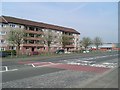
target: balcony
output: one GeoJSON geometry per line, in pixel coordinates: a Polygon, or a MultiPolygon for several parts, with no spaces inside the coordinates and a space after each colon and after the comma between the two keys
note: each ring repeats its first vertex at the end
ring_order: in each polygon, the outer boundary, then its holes
{"type": "Polygon", "coordinates": [[[27,40],[44,40],[42,38],[30,37],[25,37],[22,39],[27,40]]]}
{"type": "Polygon", "coordinates": [[[24,30],[25,33],[29,33],[36,34],[45,34],[41,31],[36,31],[28,30],[24,30]]]}
{"type": "Polygon", "coordinates": [[[22,46],[29,47],[27,46],[32,47],[44,47],[44,45],[40,44],[24,44],[20,45],[22,46]]]}
{"type": "Polygon", "coordinates": [[[69,42],[74,43],[74,40],[69,40],[69,42]]]}
{"type": "Polygon", "coordinates": [[[74,37],[73,35],[63,34],[64,35],[67,37],[71,38],[75,38],[74,37]]]}
{"type": "Polygon", "coordinates": [[[5,39],[7,36],[4,35],[0,35],[0,39],[5,39]]]}
{"type": "Polygon", "coordinates": [[[74,45],[67,45],[64,47],[73,48],[74,48],[74,45]]]}
{"type": "Polygon", "coordinates": [[[75,37],[71,35],[67,35],[68,37],[73,38],[75,37]]]}

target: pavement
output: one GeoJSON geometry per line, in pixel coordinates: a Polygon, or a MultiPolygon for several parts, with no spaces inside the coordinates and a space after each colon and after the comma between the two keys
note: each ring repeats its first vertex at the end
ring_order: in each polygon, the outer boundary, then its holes
{"type": "Polygon", "coordinates": [[[118,68],[115,68],[106,72],[101,75],[99,75],[93,78],[94,79],[89,79],[86,83],[82,83],[82,85],[74,86],[71,87],[77,88],[81,87],[82,88],[118,88],[119,87],[118,84],[118,76],[119,78],[118,73],[118,68]]]}
{"type": "Polygon", "coordinates": [[[118,54],[116,53],[101,53],[97,54],[81,54],[71,55],[61,56],[49,57],[45,57],[39,58],[41,57],[36,57],[35,59],[31,58],[25,58],[24,60],[20,60],[23,58],[20,58],[16,60],[10,61],[12,60],[5,61],[5,59],[3,59],[2,66],[2,71],[0,71],[1,74],[2,72],[2,84],[3,88],[48,88],[75,88],[83,88],[81,87],[90,88],[112,88],[110,87],[117,88],[118,86],[118,76],[117,72],[118,54]],[[114,81],[113,79],[114,77],[114,81]]]}

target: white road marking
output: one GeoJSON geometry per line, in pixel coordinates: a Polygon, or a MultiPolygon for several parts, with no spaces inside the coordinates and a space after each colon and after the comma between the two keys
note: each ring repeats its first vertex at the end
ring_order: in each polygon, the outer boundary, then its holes
{"type": "Polygon", "coordinates": [[[4,72],[13,71],[19,70],[17,69],[12,69],[10,70],[6,70],[8,71],[3,70],[5,71],[0,71],[0,72],[4,72]]]}
{"type": "Polygon", "coordinates": [[[72,59],[62,60],[65,62],[71,62],[69,61],[74,60],[74,62],[81,61],[79,62],[83,61],[81,62],[86,61],[97,59],[108,57],[113,56],[118,56],[118,54],[114,54],[116,55],[108,55],[104,56],[106,55],[102,56],[98,56],[94,57],[84,58],[72,59]]]}
{"type": "Polygon", "coordinates": [[[15,71],[19,69],[12,69],[10,70],[9,71],[8,66],[0,66],[6,69],[1,71],[0,72],[4,72],[13,71],[15,71]]]}
{"type": "Polygon", "coordinates": [[[116,55],[109,55],[99,56],[87,58],[83,58],[73,59],[64,60],[63,63],[71,64],[78,65],[85,65],[97,67],[105,67],[112,68],[117,67],[117,63],[111,63],[105,62],[98,64],[94,64],[97,62],[95,61],[90,61],[92,60],[102,58],[113,56],[118,56],[118,54],[114,54],[116,55]]]}
{"type": "MultiPolygon", "coordinates": [[[[117,67],[117,63],[112,63],[104,62],[100,64],[95,64],[95,61],[88,61],[90,60],[102,58],[112,56],[116,56],[119,54],[114,54],[116,55],[109,55],[103,56],[99,56],[87,58],[73,59],[64,60],[64,62],[66,62],[68,64],[72,64],[81,65],[85,65],[86,66],[87,65],[97,67],[105,67],[112,68],[117,67]],[[70,60],[74,60],[75,61],[70,61],[70,60]]],[[[61,64],[62,63],[58,63],[46,62],[34,62],[36,63],[32,63],[24,64],[25,65],[31,65],[31,66],[36,68],[37,67],[43,67],[48,66],[61,64]],[[48,65],[39,65],[40,64],[42,63],[44,64],[45,63],[48,65]],[[34,66],[36,65],[39,64],[37,65],[39,66],[34,66]]],[[[8,67],[9,66],[1,66],[5,68],[5,70],[1,71],[0,72],[14,71],[19,70],[17,69],[13,69],[9,70],[8,67]]]]}
{"type": "Polygon", "coordinates": [[[38,62],[40,63],[36,63],[24,64],[27,65],[33,65],[31,66],[36,68],[37,67],[43,67],[48,66],[61,64],[62,63],[58,63],[46,62],[38,62]],[[47,65],[41,65],[35,66],[35,64],[40,64],[41,63],[47,63],[47,65]]]}
{"type": "Polygon", "coordinates": [[[6,66],[4,66],[6,71],[8,71],[8,67],[6,66]]]}
{"type": "Polygon", "coordinates": [[[30,64],[34,67],[36,66],[34,64],[30,64]]]}
{"type": "Polygon", "coordinates": [[[79,65],[87,66],[88,65],[89,66],[100,67],[113,68],[117,67],[117,63],[113,63],[103,62],[99,64],[95,63],[95,61],[90,61],[81,60],[77,61],[69,61],[65,62],[68,64],[79,65]]]}
{"type": "Polygon", "coordinates": [[[77,63],[78,62],[68,62],[70,63],[66,63],[69,64],[81,65],[85,66],[85,65],[97,67],[105,67],[112,68],[117,67],[117,63],[107,63],[95,64],[91,64],[87,62],[82,63],[84,62],[79,63],[81,62],[77,63]]]}

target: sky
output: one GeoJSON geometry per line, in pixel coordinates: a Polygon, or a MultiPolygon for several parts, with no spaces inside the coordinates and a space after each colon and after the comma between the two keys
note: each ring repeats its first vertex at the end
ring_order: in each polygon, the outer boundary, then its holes
{"type": "Polygon", "coordinates": [[[118,3],[116,2],[3,2],[2,5],[2,15],[15,17],[32,20],[35,21],[47,23],[61,26],[73,28],[82,34],[80,34],[80,39],[82,39],[84,37],[89,37],[92,39],[93,39],[97,36],[102,38],[103,42],[110,42],[114,43],[118,42],[118,3]]]}

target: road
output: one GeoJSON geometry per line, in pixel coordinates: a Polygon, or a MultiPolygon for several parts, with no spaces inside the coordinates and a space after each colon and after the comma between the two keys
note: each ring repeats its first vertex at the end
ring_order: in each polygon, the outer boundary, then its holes
{"type": "Polygon", "coordinates": [[[3,61],[2,66],[2,82],[3,88],[19,87],[30,88],[30,87],[34,88],[36,87],[41,88],[49,88],[49,87],[53,88],[58,87],[56,88],[71,87],[75,87],[79,88],[84,87],[93,88],[98,87],[103,88],[101,87],[107,88],[111,87],[116,88],[118,87],[117,82],[118,82],[117,79],[118,75],[116,71],[116,73],[111,73],[117,68],[118,58],[118,54],[116,53],[100,53],[95,55],[93,54],[87,54],[73,55],[58,57],[47,58],[34,60],[31,59],[23,61],[24,60],[3,61]],[[96,79],[100,81],[100,79],[98,79],[102,76],[103,78],[101,82],[97,82],[93,79],[98,78],[96,79]],[[112,81],[110,84],[111,78],[117,78],[113,80],[112,81]],[[92,82],[97,83],[95,84],[90,84],[92,82]],[[108,73],[108,72],[112,74],[105,74],[106,72],[108,73]],[[110,77],[107,79],[105,79],[105,77],[110,77]],[[104,82],[105,85],[101,85],[104,83],[102,82],[104,82]],[[48,82],[52,82],[53,83],[48,83],[48,82]],[[86,82],[90,82],[90,83],[86,83],[86,82]],[[101,83],[102,83],[102,84],[98,84],[101,83]]]}

